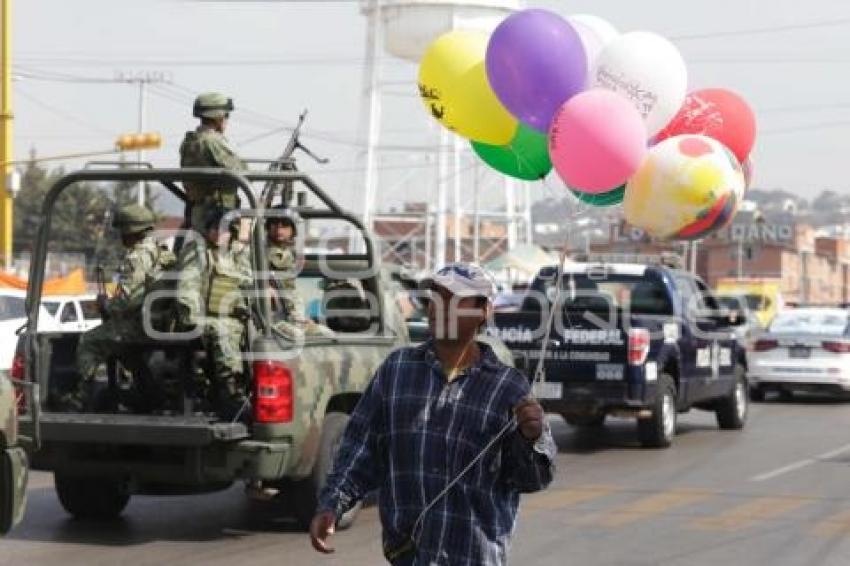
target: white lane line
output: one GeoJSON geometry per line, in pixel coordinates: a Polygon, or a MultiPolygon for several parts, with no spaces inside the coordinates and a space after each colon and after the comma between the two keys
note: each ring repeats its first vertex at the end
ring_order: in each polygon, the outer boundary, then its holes
{"type": "Polygon", "coordinates": [[[850,451],[850,443],[836,449],[807,459],[797,461],[782,467],[751,477],[749,481],[758,482],[765,481],[808,466],[816,463],[820,461],[828,460],[846,452],[850,451]]]}

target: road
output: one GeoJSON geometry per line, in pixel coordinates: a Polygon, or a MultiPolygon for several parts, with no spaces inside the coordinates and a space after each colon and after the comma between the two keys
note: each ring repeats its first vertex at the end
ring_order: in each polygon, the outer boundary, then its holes
{"type": "MultiPolygon", "coordinates": [[[[524,498],[512,552],[512,563],[531,565],[660,565],[671,566],[802,565],[847,566],[850,555],[850,403],[808,397],[791,403],[772,401],[754,406],[746,431],[719,432],[710,413],[693,412],[682,416],[675,445],[669,450],[641,450],[636,445],[633,423],[611,420],[600,433],[576,432],[554,417],[551,424],[560,449],[558,477],[549,491],[524,498]]],[[[269,506],[246,501],[239,486],[217,494],[183,497],[137,497],[132,500],[121,521],[106,525],[84,524],[69,518],[61,508],[52,489],[51,475],[36,472],[31,478],[28,513],[23,523],[0,544],[0,564],[208,564],[373,565],[381,563],[379,525],[375,508],[366,509],[353,528],[334,537],[338,552],[328,559],[311,551],[307,538],[269,506]]]]}

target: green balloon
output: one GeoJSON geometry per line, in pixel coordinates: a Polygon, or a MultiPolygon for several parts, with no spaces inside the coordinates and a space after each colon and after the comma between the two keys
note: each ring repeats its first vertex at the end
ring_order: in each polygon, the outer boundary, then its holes
{"type": "Polygon", "coordinates": [[[548,141],[547,136],[524,125],[520,124],[511,142],[504,146],[496,146],[474,141],[470,142],[476,154],[486,163],[494,169],[509,176],[530,181],[543,179],[551,170],[552,166],[548,151],[548,141]]]}
{"type": "Polygon", "coordinates": [[[624,200],[624,196],[626,185],[623,185],[605,193],[590,194],[576,191],[571,189],[571,192],[582,202],[593,206],[602,207],[606,207],[618,205],[624,200]]]}

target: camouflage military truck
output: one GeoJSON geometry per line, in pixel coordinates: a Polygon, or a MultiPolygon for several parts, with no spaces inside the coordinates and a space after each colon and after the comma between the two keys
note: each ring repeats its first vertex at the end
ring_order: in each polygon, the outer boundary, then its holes
{"type": "Polygon", "coordinates": [[[18,410],[18,400],[16,396],[16,391],[5,372],[0,374],[0,535],[7,533],[10,529],[22,519],[25,507],[28,470],[26,454],[19,445],[17,416],[18,410]]]}
{"type": "MultiPolygon", "coordinates": [[[[39,438],[31,455],[33,469],[53,471],[58,498],[67,511],[78,518],[107,519],[120,515],[132,496],[200,493],[223,489],[240,480],[274,500],[306,527],[315,509],[317,492],[321,488],[349,415],[378,365],[392,349],[407,343],[407,333],[392,301],[386,298],[374,245],[358,219],[338,207],[310,177],[297,171],[233,172],[220,169],[85,169],[59,179],[46,196],[32,258],[28,295],[28,329],[36,329],[54,206],[63,191],[76,183],[116,184],[143,181],[186,201],[181,182],[232,183],[240,188],[243,233],[249,233],[254,287],[245,295],[251,318],[244,346],[244,368],[250,382],[251,422],[224,421],[198,401],[192,385],[209,367],[199,340],[190,333],[151,328],[144,339],[126,345],[142,362],[125,365],[135,368],[129,380],[120,359],[113,359],[95,382],[94,407],[83,413],[60,412],[54,402],[78,377],[73,358],[79,333],[26,331],[20,338],[16,356],[20,377],[44,392],[37,408],[42,412],[37,426],[28,415],[21,416],[21,427],[39,438]],[[307,304],[322,316],[319,322],[333,333],[292,337],[276,331],[273,293],[269,285],[264,218],[279,199],[303,220],[302,235],[329,221],[346,227],[346,238],[356,239],[355,252],[339,252],[342,247],[335,244],[327,252],[299,254],[304,259],[296,283],[307,304]],[[148,394],[161,384],[180,402],[144,408],[127,400],[128,394],[148,394]],[[364,293],[341,301],[326,297],[327,281],[355,280],[364,293]]],[[[164,311],[156,302],[174,299],[166,287],[148,296],[143,313],[164,311]]]]}

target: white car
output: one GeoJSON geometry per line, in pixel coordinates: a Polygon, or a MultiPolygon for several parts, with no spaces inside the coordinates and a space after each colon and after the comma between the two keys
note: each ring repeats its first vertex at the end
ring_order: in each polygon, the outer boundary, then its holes
{"type": "Polygon", "coordinates": [[[794,391],[825,391],[839,393],[850,393],[850,311],[837,308],[800,308],[779,312],[766,331],[755,340],[748,354],[748,376],[753,400],[763,400],[766,391],[778,391],[785,398],[792,396],[794,391]]]}
{"type": "Polygon", "coordinates": [[[68,296],[48,295],[42,297],[42,304],[56,323],[61,332],[84,332],[102,324],[101,315],[94,295],[68,296]]]}
{"type": "MultiPolygon", "coordinates": [[[[26,292],[17,290],[0,290],[0,371],[8,371],[11,367],[18,340],[17,331],[23,327],[26,322],[26,311],[25,306],[26,292]]],[[[59,328],[45,308],[41,307],[39,315],[39,330],[52,331],[59,328]]]]}

